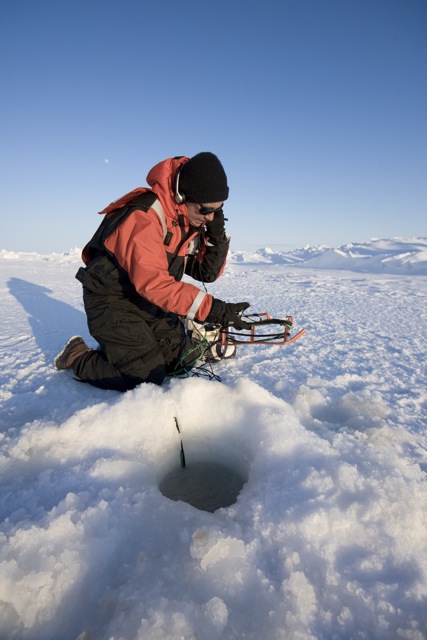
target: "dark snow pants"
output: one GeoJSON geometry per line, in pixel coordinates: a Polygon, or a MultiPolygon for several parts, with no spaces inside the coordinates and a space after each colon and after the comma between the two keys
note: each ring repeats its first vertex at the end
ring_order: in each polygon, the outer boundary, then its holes
{"type": "Polygon", "coordinates": [[[162,383],[165,377],[178,369],[189,370],[198,358],[198,352],[186,333],[182,320],[175,314],[166,312],[135,293],[129,296],[109,291],[101,279],[94,278],[90,270],[81,268],[76,276],[83,283],[83,299],[90,333],[99,344],[99,348],[83,355],[73,366],[74,373],[81,380],[101,388],[125,391],[143,382],[162,383]]]}

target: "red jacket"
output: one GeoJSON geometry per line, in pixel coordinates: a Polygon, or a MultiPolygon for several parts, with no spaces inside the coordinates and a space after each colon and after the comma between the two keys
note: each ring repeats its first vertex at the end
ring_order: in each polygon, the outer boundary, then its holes
{"type": "Polygon", "coordinates": [[[82,256],[85,263],[89,268],[95,256],[107,253],[127,275],[137,293],[163,309],[184,316],[205,320],[211,308],[213,297],[192,284],[180,281],[184,273],[200,281],[211,282],[217,279],[224,270],[229,241],[212,245],[204,234],[189,225],[186,204],[178,205],[174,198],[174,183],[177,170],[188,158],[168,158],[154,166],[148,174],[147,181],[152,189],[138,188],[112,203],[101,212],[105,217],[97,232],[84,249],[82,256]],[[130,206],[137,196],[139,201],[147,204],[134,207],[130,206]],[[159,202],[165,216],[158,214],[159,202]]]}

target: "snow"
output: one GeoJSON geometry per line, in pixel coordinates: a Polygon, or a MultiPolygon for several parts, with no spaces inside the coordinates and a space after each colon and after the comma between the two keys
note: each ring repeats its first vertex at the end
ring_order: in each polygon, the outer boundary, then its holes
{"type": "Polygon", "coordinates": [[[80,334],[94,347],[85,325],[80,286],[73,276],[80,265],[78,250],[46,256],[0,251],[1,454],[0,543],[0,638],[26,640],[248,639],[289,640],[427,639],[427,390],[426,380],[427,306],[427,239],[403,238],[326,248],[305,248],[285,255],[268,249],[250,254],[232,253],[223,277],[208,290],[224,300],[250,300],[253,311],[295,316],[295,331],[306,327],[307,333],[292,346],[240,346],[235,358],[213,365],[222,382],[200,377],[168,380],[162,387],[143,385],[125,394],[100,390],[75,381],[69,372],[56,372],[51,361],[71,335],[80,334]],[[158,487],[170,471],[178,467],[181,436],[188,468],[199,462],[225,464],[247,480],[235,504],[210,512],[164,497],[158,487]],[[181,433],[177,433],[174,418],[178,417],[181,433]]]}

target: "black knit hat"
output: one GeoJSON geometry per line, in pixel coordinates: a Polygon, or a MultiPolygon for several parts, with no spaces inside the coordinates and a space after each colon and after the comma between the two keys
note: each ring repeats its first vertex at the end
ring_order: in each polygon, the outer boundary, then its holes
{"type": "Polygon", "coordinates": [[[194,156],[183,165],[180,171],[178,188],[180,193],[185,196],[186,201],[201,204],[205,203],[224,202],[228,197],[229,193],[229,189],[227,185],[227,178],[223,167],[220,161],[213,153],[207,152],[202,152],[194,156]]]}

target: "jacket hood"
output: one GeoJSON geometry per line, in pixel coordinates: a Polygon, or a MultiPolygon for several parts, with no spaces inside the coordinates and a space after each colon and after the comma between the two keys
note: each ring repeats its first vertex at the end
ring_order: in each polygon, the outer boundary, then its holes
{"type": "MultiPolygon", "coordinates": [[[[177,171],[182,164],[186,162],[189,158],[184,156],[177,158],[169,158],[155,165],[149,172],[146,179],[151,189],[159,199],[166,216],[176,219],[177,211],[187,218],[187,210],[185,205],[178,205],[175,201],[175,187],[174,183],[177,171]]],[[[107,214],[114,210],[126,205],[136,197],[151,190],[145,187],[138,187],[111,203],[98,213],[107,214]]]]}
{"type": "Polygon", "coordinates": [[[185,156],[175,158],[169,158],[160,162],[153,167],[149,172],[146,179],[150,187],[158,197],[165,211],[171,212],[171,208],[174,212],[178,206],[175,202],[175,180],[178,169],[190,159],[185,156]]]}

